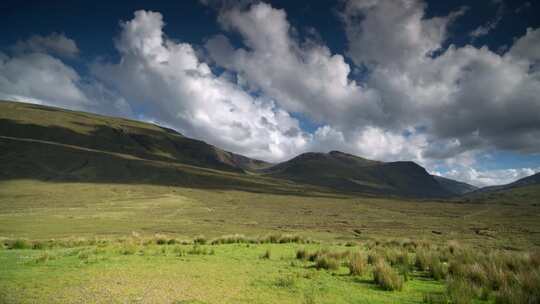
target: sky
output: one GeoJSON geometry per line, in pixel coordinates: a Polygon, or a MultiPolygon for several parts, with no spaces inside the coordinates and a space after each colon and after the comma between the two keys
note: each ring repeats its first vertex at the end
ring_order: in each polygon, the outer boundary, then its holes
{"type": "Polygon", "coordinates": [[[540,171],[540,1],[483,0],[479,1],[372,0],[300,1],[221,1],[215,0],[155,1],[7,1],[0,4],[0,99],[21,101],[137,119],[173,128],[187,136],[197,138],[227,150],[271,162],[284,161],[306,151],[325,152],[339,150],[367,158],[385,161],[412,160],[425,167],[429,172],[480,186],[504,184],[540,171]]]}

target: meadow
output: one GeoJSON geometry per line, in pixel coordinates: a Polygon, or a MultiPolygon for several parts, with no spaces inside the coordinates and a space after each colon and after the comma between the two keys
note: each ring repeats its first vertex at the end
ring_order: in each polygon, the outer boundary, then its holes
{"type": "Polygon", "coordinates": [[[2,181],[0,188],[0,235],[3,239],[0,254],[0,303],[419,303],[537,303],[539,286],[538,249],[540,244],[538,207],[535,203],[440,201],[355,196],[328,192],[303,192],[243,191],[232,189],[206,189],[138,184],[109,184],[23,180],[2,181]]]}
{"type": "Polygon", "coordinates": [[[454,241],[440,246],[427,241],[396,240],[384,242],[371,241],[340,244],[325,244],[294,235],[267,235],[263,237],[246,237],[242,235],[232,235],[211,239],[199,237],[192,240],[178,239],[163,235],[145,237],[135,233],[129,237],[112,239],[82,239],[31,241],[19,239],[3,239],[0,254],[3,270],[0,274],[0,296],[3,303],[281,303],[537,303],[540,298],[540,252],[478,251],[454,241]]]}

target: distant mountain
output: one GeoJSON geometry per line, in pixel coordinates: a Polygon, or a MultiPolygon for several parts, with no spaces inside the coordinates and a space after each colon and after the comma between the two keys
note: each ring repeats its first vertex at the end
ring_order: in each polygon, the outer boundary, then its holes
{"type": "Polygon", "coordinates": [[[375,194],[384,194],[413,197],[446,197],[453,194],[443,187],[422,167],[413,162],[382,162],[370,160],[338,151],[333,151],[328,153],[304,153],[290,160],[264,169],[263,173],[276,178],[280,178],[302,183],[326,187],[342,191],[375,194]]]}
{"type": "Polygon", "coordinates": [[[497,202],[513,204],[520,203],[527,203],[540,205],[540,172],[505,185],[491,186],[479,189],[466,194],[462,199],[466,201],[481,202],[497,202]]]}
{"type": "Polygon", "coordinates": [[[479,188],[472,185],[462,182],[457,181],[439,176],[435,175],[433,175],[433,176],[438,183],[445,189],[455,195],[462,195],[476,190],[479,188]]]}
{"type": "Polygon", "coordinates": [[[518,180],[509,184],[504,187],[508,188],[512,188],[529,186],[536,185],[540,185],[540,172],[537,173],[532,175],[518,180]]]}
{"type": "Polygon", "coordinates": [[[503,191],[521,187],[532,186],[540,185],[540,172],[530,176],[522,178],[518,180],[508,184],[504,185],[489,186],[481,188],[475,191],[474,193],[483,193],[503,191]]]}

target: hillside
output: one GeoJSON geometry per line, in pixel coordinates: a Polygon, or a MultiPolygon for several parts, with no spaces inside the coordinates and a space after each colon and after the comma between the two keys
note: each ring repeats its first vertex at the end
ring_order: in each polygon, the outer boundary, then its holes
{"type": "Polygon", "coordinates": [[[485,187],[469,193],[464,196],[463,200],[468,202],[472,201],[477,202],[504,203],[509,204],[530,204],[540,206],[540,172],[505,185],[493,186],[485,187]]]}
{"type": "Polygon", "coordinates": [[[141,183],[165,185],[180,185],[192,187],[249,189],[259,191],[270,188],[274,191],[305,191],[315,187],[318,191],[343,192],[360,194],[414,197],[446,197],[462,193],[460,189],[468,187],[452,180],[441,181],[428,174],[424,168],[412,162],[381,162],[367,159],[337,151],[326,153],[306,153],[284,162],[274,165],[223,150],[199,140],[189,138],[171,129],[143,122],[30,104],[2,101],[0,105],[0,147],[3,152],[0,158],[0,180],[23,179],[35,179],[44,181],[118,183],[141,183]]]}
{"type": "Polygon", "coordinates": [[[36,105],[2,101],[0,105],[0,117],[1,135],[4,143],[10,138],[20,139],[52,143],[56,143],[110,153],[122,153],[145,159],[176,162],[208,168],[238,172],[265,166],[266,162],[250,159],[240,155],[225,151],[201,141],[189,138],[171,129],[155,125],[132,120],[105,116],[36,105]]]}
{"type": "Polygon", "coordinates": [[[442,187],[448,191],[455,195],[461,195],[477,190],[478,188],[472,185],[462,182],[457,181],[439,176],[435,175],[433,175],[433,176],[442,187]]]}
{"type": "Polygon", "coordinates": [[[290,160],[265,169],[264,172],[272,177],[285,179],[301,183],[327,187],[348,192],[357,192],[373,194],[385,194],[403,196],[426,197],[443,197],[452,195],[452,193],[443,188],[425,169],[413,162],[379,162],[336,151],[326,153],[308,153],[302,154],[290,160]]]}

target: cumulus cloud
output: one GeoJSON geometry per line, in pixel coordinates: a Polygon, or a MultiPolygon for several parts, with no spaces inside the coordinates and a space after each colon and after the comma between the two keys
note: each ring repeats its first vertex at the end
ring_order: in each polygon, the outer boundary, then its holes
{"type": "Polygon", "coordinates": [[[164,22],[160,13],[145,11],[136,11],[134,19],[121,24],[122,31],[116,45],[122,59],[117,63],[100,62],[93,66],[93,71],[100,80],[119,91],[135,107],[142,109],[145,116],[174,127],[189,136],[206,140],[221,147],[250,156],[271,160],[284,159],[302,148],[307,142],[306,135],[301,132],[298,121],[290,116],[289,113],[277,106],[273,100],[267,97],[255,98],[231,81],[229,77],[215,75],[207,64],[199,59],[192,45],[173,41],[165,37],[163,30],[164,22]]]}
{"type": "Polygon", "coordinates": [[[385,66],[402,68],[407,66],[411,68],[416,64],[423,62],[432,54],[441,48],[441,44],[447,37],[447,26],[457,18],[466,12],[467,8],[463,7],[443,17],[424,18],[426,5],[423,1],[399,0],[371,0],[369,1],[347,1],[343,16],[345,24],[346,33],[349,40],[349,50],[348,54],[354,61],[358,65],[364,64],[371,65],[384,63],[385,66]]]}
{"type": "MultiPolygon", "coordinates": [[[[446,38],[448,24],[459,15],[459,10],[444,17],[424,18],[425,4],[420,1],[393,0],[389,1],[368,1],[350,2],[346,16],[346,25],[349,42],[349,54],[357,64],[364,64],[370,67],[367,85],[379,94],[385,114],[394,121],[402,121],[403,125],[414,123],[425,128],[429,140],[456,144],[452,150],[457,154],[490,146],[507,150],[534,152],[540,151],[540,115],[540,97],[538,73],[530,67],[536,45],[536,31],[531,30],[516,43],[517,48],[504,55],[497,54],[486,48],[476,48],[469,45],[459,48],[452,45],[446,49],[440,49],[446,38]]],[[[435,156],[441,152],[426,150],[426,156],[435,156]]]]}
{"type": "Polygon", "coordinates": [[[399,160],[408,161],[412,160],[422,164],[428,164],[426,159],[423,158],[422,151],[427,148],[428,142],[426,137],[421,134],[416,134],[414,130],[404,134],[398,134],[381,128],[370,126],[360,128],[352,132],[352,136],[346,137],[343,132],[333,128],[328,124],[316,130],[309,148],[314,151],[328,152],[330,150],[341,150],[345,152],[356,154],[366,158],[378,160],[391,161],[397,161],[399,160]]]}
{"type": "Polygon", "coordinates": [[[536,29],[528,28],[525,35],[521,37],[517,40],[507,54],[518,59],[526,60],[529,65],[533,65],[537,64],[540,59],[540,29],[536,29]]]}
{"type": "Polygon", "coordinates": [[[332,54],[326,46],[313,41],[300,41],[291,35],[294,30],[289,23],[284,10],[276,9],[265,3],[260,3],[251,6],[247,9],[234,8],[220,12],[219,21],[226,30],[240,33],[246,48],[235,49],[224,35],[215,36],[207,42],[206,47],[211,57],[219,65],[238,74],[246,83],[247,88],[253,91],[260,91],[278,101],[281,106],[288,111],[304,113],[313,120],[335,124],[340,121],[353,120],[357,122],[379,118],[381,110],[376,102],[377,94],[349,79],[351,68],[345,61],[342,55],[332,54]],[[348,111],[355,104],[356,113],[352,113],[348,111]]]}
{"type": "Polygon", "coordinates": [[[53,43],[49,44],[45,41],[71,41],[76,50],[75,43],[70,39],[63,36],[59,39],[57,33],[46,37],[34,36],[26,41],[17,43],[13,54],[0,53],[0,99],[23,101],[60,107],[77,110],[83,110],[108,114],[121,115],[125,116],[131,114],[129,106],[123,98],[115,94],[94,79],[81,77],[78,72],[55,55],[60,48],[52,48],[53,43]]]}
{"type": "Polygon", "coordinates": [[[53,33],[47,36],[33,35],[29,39],[22,41],[18,41],[13,48],[15,51],[22,52],[31,51],[29,52],[51,53],[56,55],[71,58],[78,56],[79,50],[74,40],[68,38],[63,34],[53,33]]]}
{"type": "Polygon", "coordinates": [[[6,96],[12,95],[29,96],[39,100],[54,102],[57,106],[71,107],[79,105],[82,106],[89,102],[76,84],[81,80],[78,73],[70,67],[65,65],[59,60],[49,55],[41,53],[32,53],[11,57],[5,56],[0,58],[0,91],[6,96]]]}

